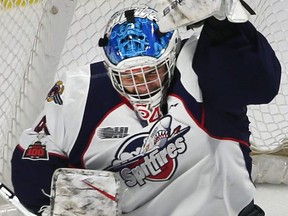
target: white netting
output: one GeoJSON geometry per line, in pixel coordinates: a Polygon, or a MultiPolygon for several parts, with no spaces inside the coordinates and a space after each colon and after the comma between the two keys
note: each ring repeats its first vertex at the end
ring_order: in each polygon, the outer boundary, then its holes
{"type": "Polygon", "coordinates": [[[249,110],[249,114],[251,121],[252,140],[258,150],[267,151],[275,150],[281,145],[287,146],[288,132],[288,74],[287,70],[288,66],[288,0],[270,0],[262,1],[259,0],[255,1],[249,1],[249,2],[256,12],[257,16],[253,17],[253,21],[257,27],[267,38],[276,52],[278,57],[280,60],[282,68],[282,74],[280,92],[276,97],[269,105],[251,106],[249,110]]]}
{"type": "Polygon", "coordinates": [[[9,163],[11,155],[11,150],[15,145],[17,143],[12,143],[12,139],[13,135],[11,130],[13,124],[17,124],[17,120],[15,123],[16,104],[21,96],[20,89],[28,82],[27,77],[25,74],[29,67],[29,60],[31,56],[31,51],[35,43],[35,36],[37,32],[43,9],[42,3],[29,5],[29,7],[17,7],[15,4],[13,8],[9,8],[10,4],[3,4],[8,1],[0,1],[0,82],[0,87],[1,91],[0,100],[0,179],[8,182],[10,175],[10,168],[9,163]]]}
{"type": "MultiPolygon", "coordinates": [[[[48,90],[53,82],[53,78],[56,71],[60,73],[74,67],[97,61],[102,59],[102,53],[97,45],[99,38],[103,36],[104,27],[107,21],[116,10],[135,4],[146,3],[154,8],[156,0],[78,0],[77,5],[75,0],[0,0],[0,87],[1,91],[0,98],[0,180],[11,187],[10,172],[10,162],[11,154],[18,141],[18,137],[23,129],[29,127],[41,109],[48,90]],[[76,6],[74,14],[74,6],[76,6]],[[67,40],[64,42],[67,35],[67,40]]],[[[258,16],[252,17],[252,21],[261,32],[265,34],[280,59],[283,71],[279,95],[268,105],[249,107],[249,114],[251,122],[252,141],[258,150],[274,150],[284,143],[288,135],[288,74],[286,70],[288,62],[288,0],[246,0],[256,12],[258,16]]],[[[191,34],[181,31],[185,36],[191,34]]]]}

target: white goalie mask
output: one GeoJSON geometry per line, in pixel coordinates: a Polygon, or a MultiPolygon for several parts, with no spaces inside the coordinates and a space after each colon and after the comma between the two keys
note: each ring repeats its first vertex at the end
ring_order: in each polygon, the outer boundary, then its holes
{"type": "Polygon", "coordinates": [[[99,45],[103,47],[105,54],[105,62],[111,80],[114,87],[118,92],[129,100],[134,107],[144,104],[151,107],[160,106],[173,76],[173,72],[175,65],[178,46],[180,42],[178,31],[171,31],[163,34],[159,30],[157,12],[153,9],[146,6],[142,7],[134,6],[117,12],[112,16],[108,23],[105,31],[104,38],[99,40],[99,45]]]}

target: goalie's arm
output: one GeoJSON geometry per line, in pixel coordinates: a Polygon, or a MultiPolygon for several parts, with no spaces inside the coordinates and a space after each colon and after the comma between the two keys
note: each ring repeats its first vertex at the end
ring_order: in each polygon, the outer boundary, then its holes
{"type": "MultiPolygon", "coordinates": [[[[49,92],[42,112],[29,129],[23,131],[20,137],[19,142],[13,153],[11,162],[12,168],[12,181],[15,193],[22,204],[28,209],[34,213],[37,213],[43,205],[49,205],[50,201],[48,196],[50,192],[51,179],[52,175],[57,168],[68,166],[68,159],[63,149],[64,137],[64,123],[63,112],[64,106],[61,100],[64,100],[65,94],[61,91],[64,87],[62,82],[57,81],[56,83],[49,92]]],[[[65,77],[60,80],[66,80],[65,77]]]]}
{"type": "Polygon", "coordinates": [[[23,205],[30,211],[36,214],[40,209],[44,205],[49,205],[50,201],[49,197],[44,194],[50,194],[51,177],[56,169],[62,167],[67,167],[67,159],[59,155],[49,154],[49,160],[41,160],[37,161],[33,160],[23,159],[24,150],[19,144],[14,151],[12,158],[12,180],[15,193],[18,198],[23,205]]]}
{"type": "Polygon", "coordinates": [[[43,194],[43,190],[46,194],[50,194],[51,176],[57,168],[64,168],[68,167],[68,158],[71,147],[78,134],[78,131],[81,125],[82,115],[84,111],[86,100],[87,89],[89,85],[90,76],[85,75],[90,72],[90,67],[88,64],[83,70],[77,69],[65,72],[60,77],[56,77],[55,83],[52,87],[47,96],[43,111],[30,129],[23,131],[19,141],[19,145],[15,149],[12,160],[12,180],[15,192],[21,202],[29,209],[35,212],[43,205],[49,204],[49,197],[43,194]]]}
{"type": "MultiPolygon", "coordinates": [[[[46,122],[50,120],[45,113],[49,112],[50,117],[54,116],[54,117],[58,116],[57,121],[61,126],[61,118],[59,115],[63,107],[51,105],[55,110],[49,108],[47,112],[47,103],[46,107],[36,120],[32,127],[23,131],[19,139],[19,143],[14,150],[11,161],[12,181],[15,194],[23,205],[33,213],[37,213],[43,205],[49,205],[50,201],[48,195],[50,194],[51,178],[54,172],[58,168],[68,166],[68,159],[57,144],[58,143],[63,143],[55,137],[55,130],[52,125],[48,126],[46,122]]],[[[62,134],[60,127],[57,127],[57,131],[62,134]]]]}
{"type": "Polygon", "coordinates": [[[275,53],[266,39],[262,34],[258,32],[250,22],[240,23],[232,23],[227,20],[220,21],[213,17],[205,21],[199,40],[193,61],[193,67],[198,76],[200,87],[202,91],[205,103],[218,109],[226,111],[238,111],[247,105],[252,104],[258,104],[269,103],[277,94],[279,89],[281,72],[281,67],[275,53]]]}

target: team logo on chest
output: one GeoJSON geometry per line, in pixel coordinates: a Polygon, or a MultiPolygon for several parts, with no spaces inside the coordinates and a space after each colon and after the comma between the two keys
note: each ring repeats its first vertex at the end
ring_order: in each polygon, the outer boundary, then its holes
{"type": "Polygon", "coordinates": [[[156,122],[149,132],[145,133],[141,133],[131,137],[124,142],[115,154],[115,158],[112,162],[110,166],[105,169],[109,171],[118,172],[127,186],[132,187],[136,185],[142,186],[148,181],[165,181],[171,178],[177,169],[178,162],[178,158],[186,151],[187,147],[185,139],[185,135],[190,129],[189,125],[183,128],[179,125],[172,129],[171,126],[172,120],[171,116],[166,116],[157,122],[156,122]]]}

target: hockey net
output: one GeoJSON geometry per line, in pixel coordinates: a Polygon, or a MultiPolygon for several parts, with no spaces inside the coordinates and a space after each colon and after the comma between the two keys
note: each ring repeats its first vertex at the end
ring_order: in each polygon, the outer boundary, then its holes
{"type": "MultiPolygon", "coordinates": [[[[28,128],[41,110],[47,93],[54,80],[55,75],[71,68],[101,60],[102,54],[97,44],[99,39],[102,35],[106,23],[115,10],[132,5],[145,3],[153,7],[155,6],[155,1],[149,0],[67,0],[0,0],[0,87],[1,91],[0,100],[0,182],[3,182],[12,189],[10,173],[10,161],[12,152],[23,129],[28,128]]],[[[246,0],[258,14],[250,19],[255,25],[267,38],[276,52],[281,62],[282,68],[282,76],[280,92],[276,98],[268,105],[254,106],[249,107],[249,115],[251,122],[253,158],[256,168],[255,179],[260,182],[264,182],[267,176],[277,169],[279,174],[276,178],[274,173],[270,183],[287,183],[288,143],[288,73],[286,69],[288,65],[288,0],[246,0]],[[270,161],[265,157],[274,158],[268,163],[262,161],[270,161]]],[[[192,32],[182,31],[184,38],[192,32]]]]}

